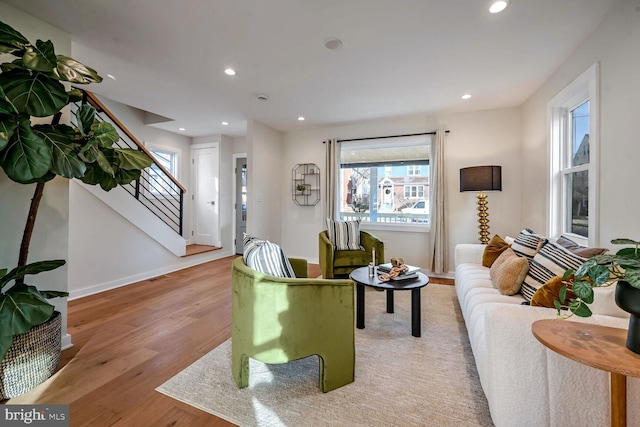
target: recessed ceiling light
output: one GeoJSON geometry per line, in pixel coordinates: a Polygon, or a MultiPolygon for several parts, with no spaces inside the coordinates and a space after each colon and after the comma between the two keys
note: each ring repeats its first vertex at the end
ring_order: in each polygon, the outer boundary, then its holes
{"type": "Polygon", "coordinates": [[[269,100],[269,96],[266,94],[258,94],[257,93],[256,98],[261,101],[265,101],[269,100]]]}
{"type": "Polygon", "coordinates": [[[330,38],[326,40],[325,41],[325,47],[331,50],[336,50],[341,48],[342,44],[341,40],[337,38],[330,38]]]}
{"type": "Polygon", "coordinates": [[[229,124],[229,123],[225,121],[224,121],[220,123],[224,126],[230,125],[229,124]]]}
{"type": "Polygon", "coordinates": [[[225,74],[226,74],[230,76],[234,76],[236,75],[236,71],[234,69],[230,68],[227,68],[224,70],[225,74]]]}
{"type": "Polygon", "coordinates": [[[107,74],[106,76],[111,79],[115,81],[116,79],[116,77],[115,76],[111,74],[107,74]]]}
{"type": "Polygon", "coordinates": [[[186,131],[186,128],[182,127],[178,128],[179,131],[186,131]]]}
{"type": "Polygon", "coordinates": [[[300,116],[296,119],[299,121],[304,121],[305,119],[305,117],[301,116],[300,116]]]}
{"type": "Polygon", "coordinates": [[[489,9],[490,13],[498,13],[502,11],[509,5],[510,1],[511,0],[492,0],[492,2],[489,9]]]}
{"type": "Polygon", "coordinates": [[[465,94],[461,96],[461,99],[466,100],[471,98],[473,96],[470,94],[465,94]]]}

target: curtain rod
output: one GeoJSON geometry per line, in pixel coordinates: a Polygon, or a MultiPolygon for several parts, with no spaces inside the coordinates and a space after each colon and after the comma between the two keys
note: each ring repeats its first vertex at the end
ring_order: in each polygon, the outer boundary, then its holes
{"type": "MultiPolygon", "coordinates": [[[[413,134],[395,135],[385,136],[373,137],[363,138],[347,139],[341,140],[337,140],[338,143],[343,142],[347,142],[367,140],[382,139],[392,138],[407,137],[416,136],[431,135],[435,135],[437,131],[433,131],[431,132],[419,133],[413,134]]],[[[445,133],[449,133],[451,131],[447,130],[446,129],[445,133]]]]}

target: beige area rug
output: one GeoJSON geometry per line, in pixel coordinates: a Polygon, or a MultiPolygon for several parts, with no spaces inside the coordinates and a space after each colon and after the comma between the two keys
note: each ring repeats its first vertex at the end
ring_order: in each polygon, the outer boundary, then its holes
{"type": "Polygon", "coordinates": [[[368,426],[492,426],[488,406],[480,384],[453,286],[430,285],[422,289],[422,337],[416,338],[411,335],[410,292],[395,292],[395,314],[386,313],[385,293],[367,288],[365,330],[356,329],[356,363],[355,382],[325,394],[320,391],[318,384],[318,360],[315,356],[280,365],[268,365],[250,359],[250,387],[239,390],[233,379],[230,366],[231,340],[225,342],[159,387],[160,392],[241,426],[368,426]]]}

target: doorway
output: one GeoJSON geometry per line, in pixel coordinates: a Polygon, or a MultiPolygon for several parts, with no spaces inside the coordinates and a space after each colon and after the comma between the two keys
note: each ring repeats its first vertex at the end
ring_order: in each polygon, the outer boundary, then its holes
{"type": "Polygon", "coordinates": [[[197,144],[192,147],[193,187],[192,201],[193,205],[193,215],[192,242],[195,244],[220,247],[219,217],[220,215],[218,202],[219,198],[219,148],[218,143],[210,143],[206,144],[197,144]]]}
{"type": "Polygon", "coordinates": [[[235,248],[236,254],[240,255],[243,254],[243,236],[246,231],[247,209],[247,161],[246,157],[236,158],[235,173],[235,237],[235,248]]]}

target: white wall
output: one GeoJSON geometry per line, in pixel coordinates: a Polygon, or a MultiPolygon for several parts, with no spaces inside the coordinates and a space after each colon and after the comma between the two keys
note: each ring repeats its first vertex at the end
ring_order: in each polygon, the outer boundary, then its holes
{"type": "MultiPolygon", "coordinates": [[[[285,164],[282,159],[283,155],[282,137],[281,133],[255,120],[248,120],[247,141],[247,167],[248,171],[247,182],[248,199],[247,204],[247,233],[281,244],[281,216],[284,211],[281,201],[281,196],[283,192],[283,176],[287,174],[285,164]]],[[[284,188],[289,189],[291,184],[287,184],[284,188]]]]}
{"type": "Polygon", "coordinates": [[[233,244],[234,232],[233,228],[234,220],[234,196],[233,192],[235,176],[235,166],[233,156],[234,143],[232,138],[222,135],[220,139],[220,187],[219,197],[220,209],[220,227],[221,239],[223,247],[232,249],[235,254],[235,245],[233,244]]]}
{"type": "MultiPolygon", "coordinates": [[[[68,248],[68,215],[69,185],[67,179],[57,178],[46,184],[44,194],[38,213],[30,246],[28,262],[55,259],[64,259],[69,261],[68,248]]],[[[4,172],[0,172],[0,219],[0,268],[14,268],[17,264],[21,239],[35,186],[14,183],[7,178],[4,172]]],[[[13,27],[34,43],[37,39],[53,41],[57,54],[71,55],[71,42],[70,35],[0,2],[0,19],[13,27]]],[[[66,265],[58,269],[35,276],[27,276],[27,283],[39,286],[42,289],[68,291],[67,278],[69,266],[66,265]]],[[[59,298],[50,300],[62,314],[63,323],[62,327],[63,343],[65,347],[71,344],[71,338],[67,334],[67,298],[59,298]]]]}
{"type": "MultiPolygon", "coordinates": [[[[316,263],[318,259],[318,233],[326,228],[324,212],[325,199],[314,207],[296,206],[291,199],[290,190],[291,170],[297,163],[315,163],[320,167],[323,183],[325,171],[323,140],[330,138],[344,139],[425,132],[434,130],[441,124],[450,131],[446,138],[445,156],[448,229],[450,255],[450,270],[453,269],[453,249],[456,243],[477,241],[476,194],[459,192],[459,168],[468,166],[494,164],[503,166],[503,191],[489,194],[491,233],[514,233],[520,228],[520,151],[521,137],[520,108],[512,108],[438,116],[414,115],[292,132],[284,134],[283,172],[279,182],[283,189],[281,196],[282,209],[282,245],[289,256],[302,257],[316,263]]],[[[384,241],[386,257],[401,256],[410,264],[426,267],[428,244],[428,233],[412,231],[404,232],[376,230],[373,233],[384,241]]]]}
{"type": "Polygon", "coordinates": [[[236,154],[246,154],[247,152],[247,138],[245,137],[235,137],[237,138],[233,138],[233,153],[236,154]]]}
{"type": "Polygon", "coordinates": [[[448,222],[447,231],[449,246],[449,271],[454,270],[453,257],[455,245],[459,243],[478,243],[477,200],[477,192],[459,192],[459,170],[464,167],[486,165],[502,165],[502,192],[488,192],[490,235],[494,234],[515,236],[522,227],[521,199],[521,112],[520,108],[488,110],[439,116],[439,122],[451,132],[446,138],[445,157],[447,174],[446,189],[447,201],[446,214],[448,222]]]}
{"type": "Polygon", "coordinates": [[[611,11],[601,24],[523,106],[523,133],[522,192],[527,195],[522,199],[523,222],[537,230],[548,232],[547,213],[549,188],[547,102],[574,79],[595,62],[599,62],[600,74],[600,157],[599,178],[600,183],[599,220],[599,246],[609,246],[610,239],[623,236],[639,239],[640,235],[637,213],[640,209],[640,200],[635,189],[637,180],[637,171],[640,164],[640,121],[638,117],[640,106],[640,0],[624,0],[611,11]]]}

